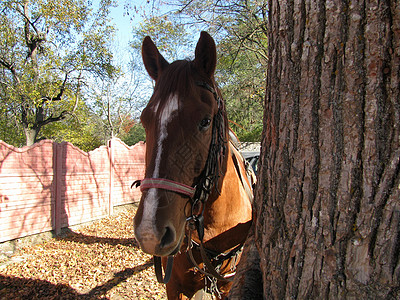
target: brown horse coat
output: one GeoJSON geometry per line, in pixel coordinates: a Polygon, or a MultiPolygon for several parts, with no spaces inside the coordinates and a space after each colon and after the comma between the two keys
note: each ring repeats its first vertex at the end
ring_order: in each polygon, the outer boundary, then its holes
{"type": "MultiPolygon", "coordinates": [[[[222,135],[224,143],[218,151],[218,172],[215,183],[204,206],[204,245],[210,252],[223,253],[244,243],[252,221],[252,208],[244,187],[238,172],[240,170],[245,174],[244,165],[236,163],[241,159],[233,159],[233,154],[228,144],[228,130],[226,113],[214,80],[214,75],[216,64],[216,48],[213,39],[207,33],[202,32],[196,47],[194,61],[176,61],[170,64],[165,60],[149,37],[145,38],[142,48],[143,61],[149,74],[155,81],[154,93],[142,114],[141,119],[146,131],[146,178],[164,179],[191,187],[195,187],[203,175],[214,138],[213,132],[216,122],[218,113],[223,114],[222,135]],[[203,86],[213,87],[208,89],[203,86]]],[[[171,280],[167,284],[168,299],[184,299],[192,297],[198,290],[205,287],[205,276],[195,268],[186,253],[188,240],[184,237],[188,235],[187,217],[194,211],[199,214],[203,208],[201,202],[192,208],[193,200],[185,195],[163,188],[149,187],[144,190],[134,221],[136,238],[143,250],[152,255],[165,257],[174,254],[174,261],[171,280]]],[[[219,297],[226,296],[231,285],[229,281],[218,281],[219,297]]],[[[222,263],[220,274],[230,274],[235,265],[231,259],[222,263]]],[[[193,254],[198,264],[203,268],[203,263],[197,250],[193,248],[193,254]]],[[[196,243],[200,242],[195,231],[191,237],[196,243]]]]}

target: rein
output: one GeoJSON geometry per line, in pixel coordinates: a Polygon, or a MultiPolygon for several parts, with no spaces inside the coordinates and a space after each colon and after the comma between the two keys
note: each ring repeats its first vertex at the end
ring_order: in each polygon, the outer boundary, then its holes
{"type": "MultiPolygon", "coordinates": [[[[196,268],[202,273],[207,276],[216,278],[219,280],[232,281],[233,275],[224,277],[216,271],[207,255],[207,250],[203,247],[204,227],[204,219],[203,215],[206,202],[213,188],[219,193],[218,186],[218,181],[221,175],[220,171],[226,151],[225,123],[224,122],[224,104],[214,88],[207,83],[196,81],[195,84],[210,91],[213,95],[218,105],[218,110],[213,120],[212,135],[209,151],[205,166],[201,174],[197,183],[193,187],[174,181],[162,178],[147,178],[133,182],[132,187],[140,187],[141,191],[147,190],[151,188],[158,188],[174,192],[189,197],[191,201],[192,209],[191,215],[186,218],[189,230],[189,234],[188,241],[189,241],[188,252],[190,259],[196,268]],[[192,250],[194,241],[191,238],[191,231],[195,229],[197,230],[200,241],[199,247],[203,262],[207,268],[208,272],[203,271],[194,260],[192,250]],[[194,209],[201,201],[203,210],[198,214],[194,213],[194,209]]],[[[168,256],[168,258],[164,276],[162,275],[161,258],[154,255],[154,261],[156,276],[159,283],[167,283],[171,276],[173,261],[173,256],[168,256]]],[[[229,255],[229,258],[233,255],[229,255]]]]}

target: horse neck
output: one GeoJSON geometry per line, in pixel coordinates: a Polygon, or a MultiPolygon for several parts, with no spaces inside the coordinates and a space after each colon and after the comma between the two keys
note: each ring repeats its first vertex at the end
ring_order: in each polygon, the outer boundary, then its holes
{"type": "Polygon", "coordinates": [[[219,179],[219,193],[215,191],[211,194],[206,204],[204,219],[205,235],[204,240],[208,242],[207,247],[217,251],[224,251],[243,242],[251,223],[251,205],[246,195],[236,171],[228,141],[226,147],[227,151],[224,160],[224,165],[226,165],[224,176],[219,179]]]}
{"type": "Polygon", "coordinates": [[[224,251],[241,243],[243,243],[251,224],[252,215],[251,204],[243,187],[234,164],[229,143],[228,124],[224,102],[217,86],[214,81],[214,87],[216,87],[216,91],[221,100],[224,127],[224,140],[225,154],[221,163],[220,170],[221,174],[216,184],[217,188],[213,189],[205,205],[204,218],[204,224],[205,232],[204,239],[211,250],[224,251]]]}

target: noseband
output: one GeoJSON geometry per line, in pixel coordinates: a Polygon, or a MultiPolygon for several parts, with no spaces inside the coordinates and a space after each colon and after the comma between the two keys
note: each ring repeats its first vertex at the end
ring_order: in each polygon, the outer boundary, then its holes
{"type": "MultiPolygon", "coordinates": [[[[223,160],[225,156],[226,148],[225,144],[227,143],[225,135],[224,110],[225,111],[223,100],[218,95],[215,88],[205,82],[196,81],[195,84],[198,86],[206,89],[213,94],[218,106],[218,110],[213,120],[211,144],[209,150],[205,166],[199,178],[193,187],[172,180],[161,178],[147,178],[133,182],[132,187],[136,187],[140,186],[142,192],[149,189],[154,188],[170,191],[189,197],[192,208],[191,215],[186,217],[186,221],[189,226],[189,230],[197,229],[198,234],[203,251],[202,256],[204,261],[206,259],[204,249],[202,245],[204,234],[204,228],[203,215],[206,202],[214,186],[218,194],[218,181],[221,175],[221,168],[223,160]],[[194,209],[199,203],[203,204],[200,213],[195,213],[194,209]]],[[[162,275],[161,266],[161,261],[159,257],[154,256],[154,262],[156,270],[156,274],[157,278],[160,283],[167,283],[170,278],[172,270],[173,257],[169,255],[164,278],[162,275]]],[[[210,275],[222,280],[227,280],[215,272],[210,275]]],[[[209,263],[208,268],[213,268],[209,263]]]]}
{"type": "Polygon", "coordinates": [[[166,179],[160,178],[146,178],[140,181],[136,181],[132,184],[132,188],[134,186],[140,186],[140,189],[142,192],[151,188],[155,188],[162,189],[178,193],[189,197],[189,198],[193,198],[196,189],[190,186],[181,183],[166,179]]]}

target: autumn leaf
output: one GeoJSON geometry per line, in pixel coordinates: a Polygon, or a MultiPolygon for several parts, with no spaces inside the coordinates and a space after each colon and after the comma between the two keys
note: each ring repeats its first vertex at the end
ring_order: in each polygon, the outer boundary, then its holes
{"type": "Polygon", "coordinates": [[[97,299],[102,298],[115,299],[166,299],[165,287],[156,281],[152,264],[151,256],[144,254],[138,247],[134,238],[132,222],[136,209],[132,208],[124,210],[120,213],[74,230],[64,236],[53,239],[34,246],[23,248],[13,255],[22,258],[0,268],[0,298],[15,299],[53,299],[62,296],[63,299],[97,299]]]}

